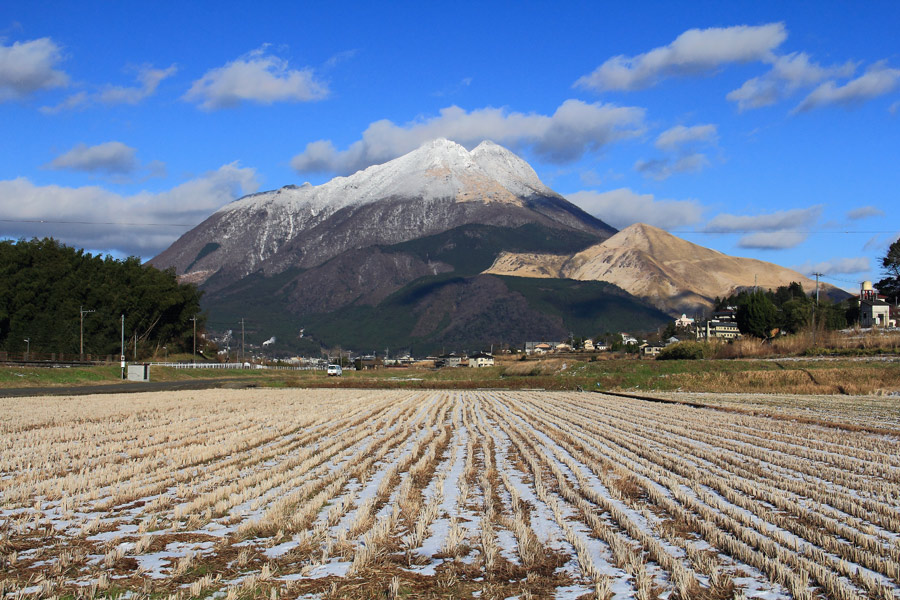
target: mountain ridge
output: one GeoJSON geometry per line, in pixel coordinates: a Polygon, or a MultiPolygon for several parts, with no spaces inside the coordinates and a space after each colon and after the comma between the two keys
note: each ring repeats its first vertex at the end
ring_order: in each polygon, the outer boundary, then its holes
{"type": "Polygon", "coordinates": [[[498,275],[604,281],[617,285],[637,296],[647,299],[658,308],[674,314],[712,308],[715,297],[724,297],[740,289],[756,285],[765,289],[773,289],[798,281],[807,292],[815,290],[815,282],[802,274],[776,264],[749,258],[735,257],[682,239],[659,228],[637,222],[605,240],[571,255],[502,253],[485,273],[498,275]]]}

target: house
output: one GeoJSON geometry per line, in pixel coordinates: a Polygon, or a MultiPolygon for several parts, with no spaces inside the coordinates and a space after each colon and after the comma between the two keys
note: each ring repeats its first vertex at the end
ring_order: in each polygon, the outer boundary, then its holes
{"type": "Polygon", "coordinates": [[[556,352],[568,352],[572,351],[572,346],[568,344],[564,343],[559,343],[555,345],[554,350],[556,352]]]}
{"type": "Polygon", "coordinates": [[[677,337],[673,336],[664,341],[666,346],[676,343],[679,343],[681,340],[677,337]]]}
{"type": "Polygon", "coordinates": [[[604,342],[598,342],[594,343],[594,351],[599,352],[608,351],[609,349],[609,345],[604,342]]]}
{"type": "Polygon", "coordinates": [[[591,351],[595,351],[595,347],[592,339],[585,339],[583,343],[583,350],[593,352],[591,351]]]}
{"type": "Polygon", "coordinates": [[[860,295],[860,326],[865,328],[878,327],[897,327],[897,322],[896,318],[892,318],[891,312],[892,306],[885,301],[885,297],[878,294],[874,289],[870,281],[864,281],[861,288],[860,295]]]}
{"type": "Polygon", "coordinates": [[[380,368],[384,366],[384,363],[382,359],[378,358],[374,355],[363,355],[356,358],[354,362],[355,368],[358,370],[372,370],[380,368]]]}
{"type": "Polygon", "coordinates": [[[468,363],[469,367],[477,368],[494,366],[494,359],[491,353],[477,352],[469,357],[468,363]]]}
{"type": "Polygon", "coordinates": [[[663,344],[657,343],[653,343],[651,344],[646,344],[642,345],[641,349],[641,353],[643,357],[653,357],[657,356],[664,347],[663,344]]]}
{"type": "Polygon", "coordinates": [[[623,333],[619,335],[621,335],[622,339],[622,343],[625,345],[633,345],[638,344],[638,340],[634,337],[628,334],[623,333]]]}
{"type": "Polygon", "coordinates": [[[441,355],[435,362],[435,367],[459,367],[462,361],[462,357],[456,354],[451,352],[452,353],[441,355]]]}
{"type": "Polygon", "coordinates": [[[553,347],[552,345],[546,342],[525,342],[525,351],[526,355],[530,355],[535,354],[541,355],[550,352],[553,347]]]}

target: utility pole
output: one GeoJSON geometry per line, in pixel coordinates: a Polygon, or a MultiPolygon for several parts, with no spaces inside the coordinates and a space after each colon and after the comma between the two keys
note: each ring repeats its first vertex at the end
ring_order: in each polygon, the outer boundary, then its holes
{"type": "Polygon", "coordinates": [[[25,360],[27,361],[30,357],[30,337],[26,338],[22,341],[25,341],[27,346],[26,347],[26,351],[25,360]]]}
{"type": "Polygon", "coordinates": [[[244,319],[242,316],[241,321],[242,333],[241,354],[240,361],[243,365],[244,360],[245,350],[245,346],[244,342],[245,340],[245,336],[244,319]]]}
{"type": "Polygon", "coordinates": [[[193,344],[192,363],[194,363],[196,359],[196,323],[197,319],[196,316],[190,318],[193,322],[193,344]]]}
{"type": "Polygon", "coordinates": [[[823,274],[819,272],[812,273],[816,278],[816,296],[814,312],[813,319],[813,346],[815,347],[816,343],[817,329],[817,315],[819,303],[819,277],[823,275],[823,274]]]}
{"type": "Polygon", "coordinates": [[[95,312],[95,310],[85,310],[82,305],[80,308],[80,360],[82,361],[84,360],[83,341],[83,327],[84,315],[95,312]]]}
{"type": "Polygon", "coordinates": [[[121,352],[120,357],[122,376],[123,381],[126,377],[125,365],[124,342],[124,313],[121,316],[121,352]]]}

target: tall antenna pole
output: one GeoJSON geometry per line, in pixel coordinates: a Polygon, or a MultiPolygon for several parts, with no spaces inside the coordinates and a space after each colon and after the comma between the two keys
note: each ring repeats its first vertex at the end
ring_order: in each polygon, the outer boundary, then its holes
{"type": "Polygon", "coordinates": [[[244,362],[245,348],[245,336],[244,319],[242,316],[241,320],[242,334],[241,355],[240,362],[242,363],[244,362]]]}
{"type": "Polygon", "coordinates": [[[819,304],[819,277],[823,275],[823,274],[819,272],[812,273],[816,278],[816,298],[813,319],[813,342],[814,348],[816,343],[817,327],[817,315],[819,304]]]}
{"type": "Polygon", "coordinates": [[[85,310],[82,305],[80,308],[80,360],[82,361],[84,360],[83,341],[83,327],[84,315],[86,314],[95,312],[95,310],[85,310]]]}

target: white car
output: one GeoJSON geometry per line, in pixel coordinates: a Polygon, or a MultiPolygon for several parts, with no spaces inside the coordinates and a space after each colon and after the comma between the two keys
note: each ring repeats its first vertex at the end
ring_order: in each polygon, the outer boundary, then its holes
{"type": "Polygon", "coordinates": [[[340,365],[332,364],[327,365],[327,376],[342,376],[342,368],[340,365]]]}

